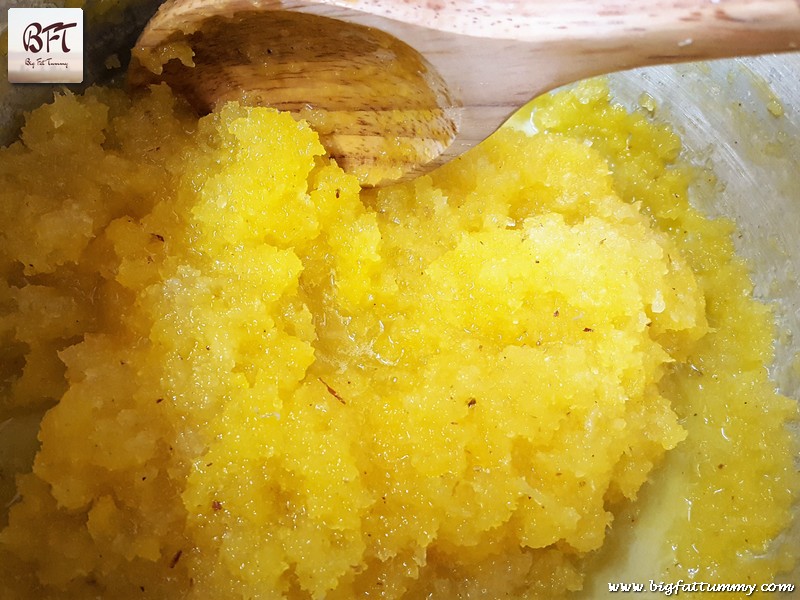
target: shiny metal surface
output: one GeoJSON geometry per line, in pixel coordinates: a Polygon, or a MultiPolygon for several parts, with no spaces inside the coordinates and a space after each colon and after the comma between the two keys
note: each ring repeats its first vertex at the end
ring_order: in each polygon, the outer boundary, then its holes
{"type": "Polygon", "coordinates": [[[643,91],[657,100],[656,117],[673,125],[680,135],[690,159],[713,170],[718,180],[711,190],[698,187],[694,192],[694,202],[709,215],[730,217],[739,229],[736,242],[739,253],[752,263],[756,297],[774,305],[778,330],[776,336],[776,360],[772,373],[782,392],[800,401],[800,228],[800,61],[800,54],[719,61],[704,64],[648,68],[612,76],[612,87],[617,98],[629,107],[637,106],[643,91]]]}

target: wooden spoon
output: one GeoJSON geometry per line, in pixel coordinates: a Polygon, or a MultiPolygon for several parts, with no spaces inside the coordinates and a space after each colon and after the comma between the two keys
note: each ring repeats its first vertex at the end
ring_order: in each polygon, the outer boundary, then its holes
{"type": "Polygon", "coordinates": [[[128,81],[134,87],[164,81],[186,97],[201,115],[228,100],[273,106],[306,119],[316,128],[329,154],[365,185],[377,185],[422,173],[466,151],[496,130],[512,113],[535,96],[586,77],[647,65],[787,51],[800,48],[800,0],[413,0],[167,0],[148,24],[134,48],[128,81]]]}

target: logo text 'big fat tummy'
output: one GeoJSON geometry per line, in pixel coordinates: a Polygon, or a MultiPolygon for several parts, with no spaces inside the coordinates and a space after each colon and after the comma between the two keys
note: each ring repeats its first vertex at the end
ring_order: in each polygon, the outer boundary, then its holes
{"type": "Polygon", "coordinates": [[[8,81],[14,83],[80,83],[83,79],[83,11],[79,8],[9,8],[8,13],[8,81]]]}

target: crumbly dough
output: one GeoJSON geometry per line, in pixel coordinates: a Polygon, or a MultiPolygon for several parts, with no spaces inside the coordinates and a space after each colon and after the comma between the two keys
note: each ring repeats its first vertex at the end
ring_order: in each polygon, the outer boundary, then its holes
{"type": "Polygon", "coordinates": [[[417,181],[369,193],[326,158],[314,131],[286,114],[232,104],[198,122],[163,86],[133,100],[119,90],[91,89],[83,96],[64,95],[29,115],[21,141],[3,150],[0,165],[0,327],[3,381],[0,420],[44,411],[32,473],[19,475],[7,526],[0,534],[0,597],[142,599],[554,598],[581,586],[586,556],[600,547],[619,507],[628,506],[668,450],[682,454],[697,476],[676,500],[693,502],[688,522],[675,524],[668,545],[675,546],[670,575],[765,580],[792,563],[787,549],[757,560],[788,522],[797,478],[790,460],[796,448],[784,424],[796,415],[796,404],[774,393],[764,367],[771,360],[769,310],[753,301],[745,267],[733,254],[730,223],[703,219],[686,201],[693,170],[676,163],[681,143],[669,129],[611,104],[603,82],[591,82],[533,105],[534,137],[507,127],[466,156],[417,181]]]}

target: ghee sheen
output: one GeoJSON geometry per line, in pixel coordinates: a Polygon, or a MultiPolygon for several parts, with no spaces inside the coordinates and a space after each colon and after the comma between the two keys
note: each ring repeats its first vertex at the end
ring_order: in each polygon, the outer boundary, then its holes
{"type": "Polygon", "coordinates": [[[793,565],[793,548],[774,542],[789,523],[799,480],[792,461],[798,447],[786,424],[797,417],[797,403],[777,394],[768,379],[772,333],[769,309],[753,301],[746,266],[734,254],[729,221],[707,219],[689,206],[686,192],[696,172],[679,161],[680,141],[668,128],[610,103],[606,85],[596,80],[536,101],[529,110],[538,134],[530,136],[507,127],[456,162],[408,184],[367,192],[326,157],[314,131],[285,113],[230,104],[199,121],[162,85],[133,100],[118,90],[93,88],[81,96],[64,95],[29,115],[20,141],[0,152],[0,326],[3,380],[0,422],[15,423],[44,410],[32,473],[18,473],[15,492],[7,482],[10,461],[2,462],[5,495],[14,494],[0,537],[0,599],[142,599],[557,598],[579,588],[616,515],[631,510],[642,486],[656,485],[692,508],[673,520],[662,543],[667,562],[651,578],[764,583],[793,565]],[[657,476],[666,453],[684,485],[670,486],[657,476]]]}

